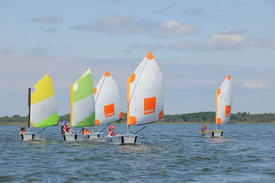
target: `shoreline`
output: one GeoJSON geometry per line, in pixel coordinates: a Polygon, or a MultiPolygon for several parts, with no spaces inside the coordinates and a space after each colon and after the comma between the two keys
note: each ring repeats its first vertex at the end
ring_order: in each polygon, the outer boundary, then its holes
{"type": "MultiPolygon", "coordinates": [[[[27,126],[27,123],[25,122],[0,122],[0,126],[27,126]]],[[[160,121],[162,122],[157,122],[151,124],[203,124],[204,122],[168,122],[160,121]]],[[[275,124],[275,120],[274,122],[230,122],[227,124],[275,124]]],[[[115,124],[127,124],[124,122],[114,122],[116,123],[112,123],[115,124]]],[[[207,124],[216,124],[214,123],[209,123],[205,122],[207,124]]]]}

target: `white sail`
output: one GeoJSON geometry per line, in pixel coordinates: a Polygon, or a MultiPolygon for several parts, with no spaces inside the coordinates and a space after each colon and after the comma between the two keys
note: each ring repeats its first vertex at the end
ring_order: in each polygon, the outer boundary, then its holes
{"type": "Polygon", "coordinates": [[[164,83],[161,70],[158,65],[150,51],[148,53],[130,77],[128,77],[127,84],[127,98],[128,104],[127,125],[136,125],[146,124],[152,122],[157,121],[163,118],[164,102],[164,83]]]}
{"type": "Polygon", "coordinates": [[[106,71],[99,81],[94,89],[95,97],[96,118],[95,123],[96,126],[108,124],[112,122],[117,121],[123,118],[122,105],[121,96],[120,98],[119,88],[116,82],[108,71],[106,71]]]}
{"type": "Polygon", "coordinates": [[[232,88],[230,75],[228,75],[224,80],[217,91],[216,92],[216,124],[219,125],[223,125],[229,122],[231,112],[232,104],[232,88]]]}

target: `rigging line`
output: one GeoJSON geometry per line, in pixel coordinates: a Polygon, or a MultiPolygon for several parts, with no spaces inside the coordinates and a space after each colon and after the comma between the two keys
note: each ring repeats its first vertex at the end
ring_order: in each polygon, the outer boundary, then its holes
{"type": "Polygon", "coordinates": [[[100,94],[102,88],[106,77],[104,76],[106,75],[103,76],[104,78],[102,82],[102,84],[98,93],[98,95],[96,99],[95,104],[96,104],[100,94]]]}
{"type": "Polygon", "coordinates": [[[103,132],[109,124],[106,124],[108,125],[104,125],[106,126],[101,130],[98,132],[103,132]]]}
{"type": "Polygon", "coordinates": [[[143,63],[143,67],[140,74],[138,79],[135,85],[135,87],[129,101],[127,107],[128,108],[134,93],[140,78],[142,74],[146,64],[147,64],[148,60],[148,58],[146,58],[146,60],[144,64],[143,63]]]}
{"type": "Polygon", "coordinates": [[[43,128],[37,133],[40,133],[46,129],[44,128],[43,128]]]}
{"type": "Polygon", "coordinates": [[[148,126],[143,126],[143,127],[134,133],[135,134],[139,133],[140,132],[146,128],[148,126]]]}
{"type": "Polygon", "coordinates": [[[137,124],[137,126],[141,126],[154,123],[157,121],[151,121],[153,122],[149,122],[144,124],[137,124]]]}

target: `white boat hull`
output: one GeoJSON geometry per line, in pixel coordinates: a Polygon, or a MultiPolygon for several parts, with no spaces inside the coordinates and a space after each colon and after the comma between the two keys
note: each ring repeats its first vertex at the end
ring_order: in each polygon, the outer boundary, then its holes
{"type": "Polygon", "coordinates": [[[211,131],[204,132],[200,132],[202,137],[206,137],[219,138],[223,136],[224,131],[222,130],[209,130],[211,131]]]}
{"type": "Polygon", "coordinates": [[[136,144],[137,142],[137,136],[135,135],[121,135],[117,136],[105,136],[105,139],[107,143],[122,145],[131,144],[136,144]]]}
{"type": "Polygon", "coordinates": [[[24,141],[26,141],[39,140],[40,138],[38,134],[33,132],[25,132],[27,133],[19,134],[20,139],[24,141]]]}
{"type": "Polygon", "coordinates": [[[64,141],[86,141],[90,140],[95,141],[103,136],[99,134],[84,135],[72,134],[63,134],[62,137],[64,141]]]}

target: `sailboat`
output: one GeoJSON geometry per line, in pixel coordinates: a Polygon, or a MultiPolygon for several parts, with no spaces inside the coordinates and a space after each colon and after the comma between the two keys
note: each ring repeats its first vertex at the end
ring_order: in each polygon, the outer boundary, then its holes
{"type": "MultiPolygon", "coordinates": [[[[41,128],[53,126],[57,125],[59,118],[59,116],[57,110],[51,76],[48,72],[42,79],[31,88],[28,89],[28,104],[29,108],[28,117],[28,128],[41,128]]],[[[27,133],[20,134],[22,140],[37,140],[39,139],[39,135],[37,133],[31,132],[25,132],[27,133]]]]}
{"type": "Polygon", "coordinates": [[[132,74],[127,80],[127,101],[128,105],[127,120],[127,134],[125,135],[116,136],[109,138],[109,142],[120,144],[133,144],[137,143],[137,137],[136,133],[131,132],[131,126],[138,126],[150,124],[163,118],[164,102],[164,83],[162,73],[158,65],[151,52],[148,53],[135,70],[132,74]]]}
{"type": "Polygon", "coordinates": [[[222,82],[220,86],[216,92],[216,130],[212,130],[205,132],[201,132],[202,136],[218,137],[222,137],[224,132],[223,130],[218,130],[218,126],[224,125],[228,123],[230,119],[230,117],[232,106],[232,88],[231,79],[230,75],[227,75],[223,82],[222,82]]]}
{"type": "MultiPolygon", "coordinates": [[[[95,106],[93,89],[93,85],[91,69],[90,68],[72,85],[71,86],[71,106],[70,123],[70,127],[88,127],[93,125],[95,121],[95,106]]],[[[73,133],[69,134],[63,134],[63,137],[65,141],[86,140],[87,140],[91,137],[88,135],[77,135],[76,133],[73,133]]]]}
{"type": "MultiPolygon", "coordinates": [[[[96,117],[95,122],[95,126],[106,126],[111,123],[117,121],[121,120],[123,117],[122,107],[122,103],[119,91],[119,87],[114,79],[108,71],[106,71],[102,77],[101,77],[96,86],[94,89],[95,99],[96,117]]],[[[96,137],[103,136],[101,132],[95,132],[96,137]]]]}

